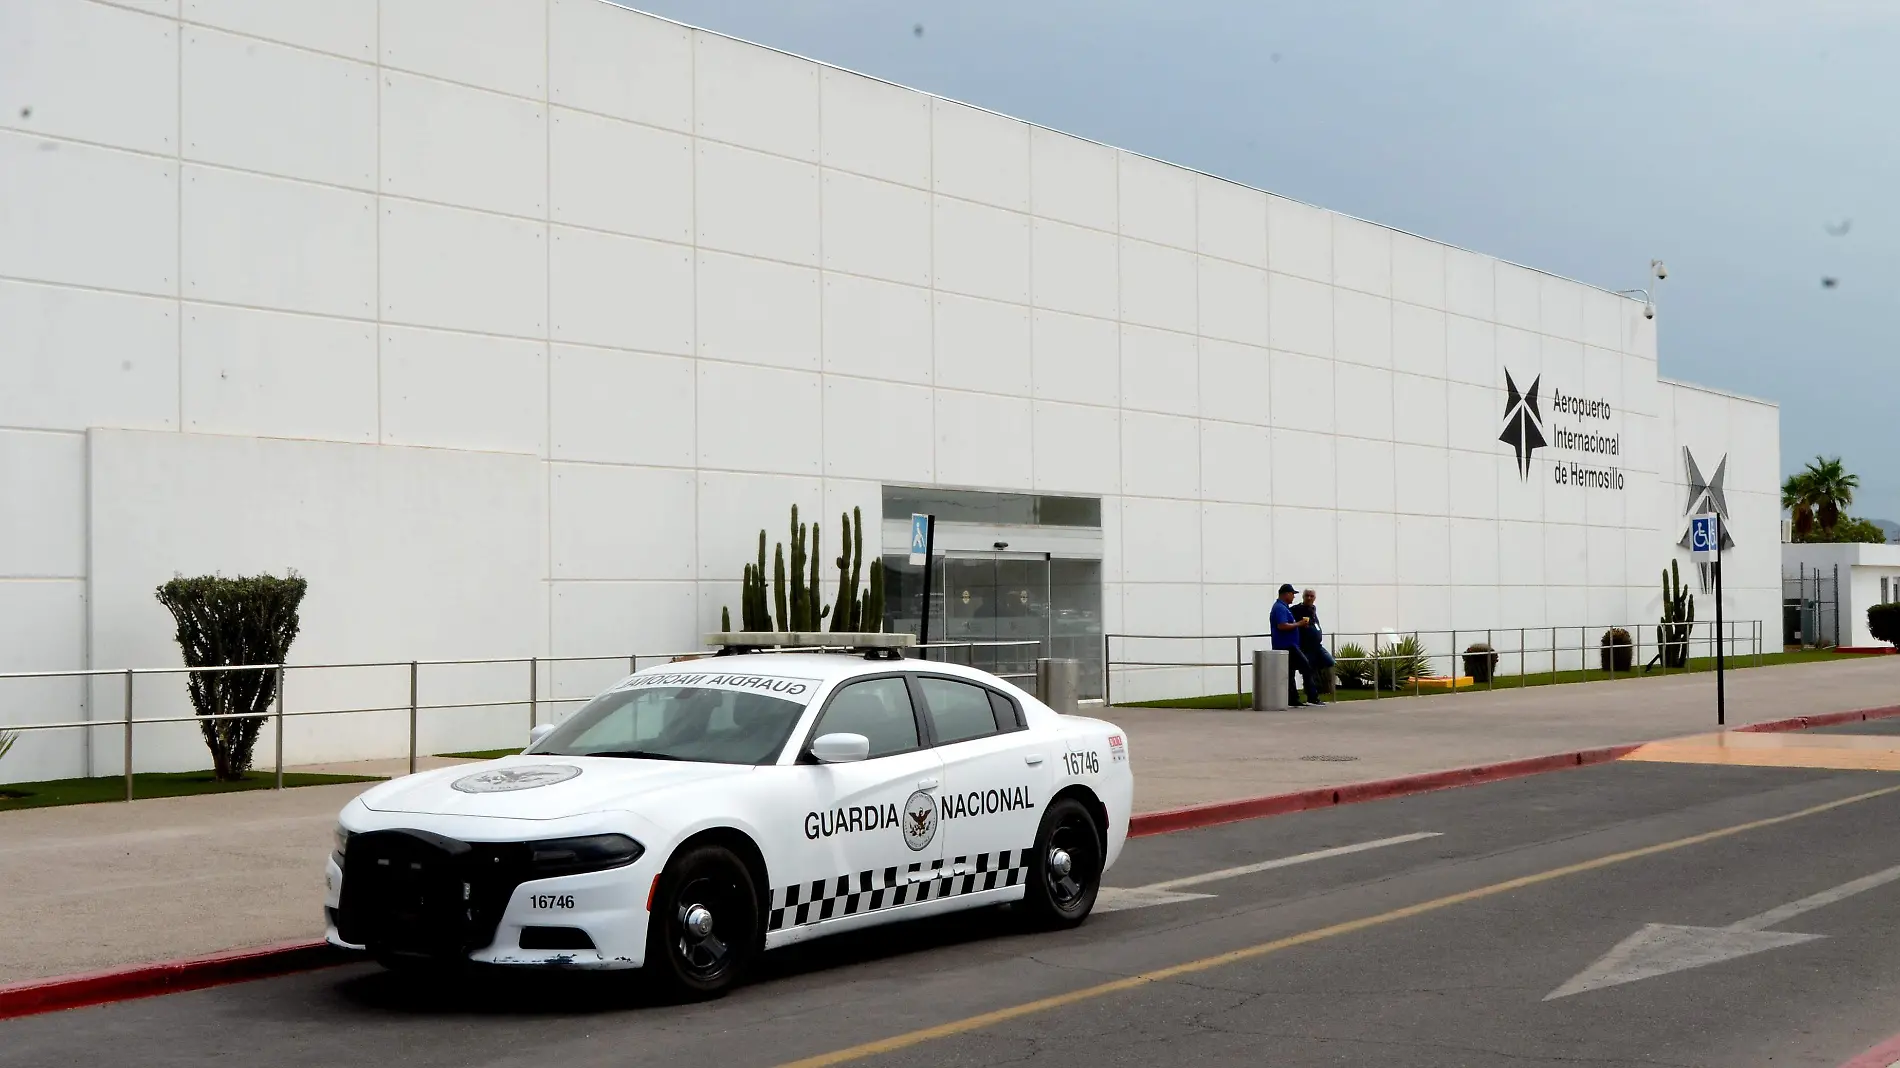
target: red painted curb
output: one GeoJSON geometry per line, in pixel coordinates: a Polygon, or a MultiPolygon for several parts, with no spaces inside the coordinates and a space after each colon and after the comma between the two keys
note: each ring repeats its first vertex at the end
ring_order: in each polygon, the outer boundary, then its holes
{"type": "Polygon", "coordinates": [[[335,965],[354,959],[353,955],[322,942],[301,941],[246,948],[181,959],[24,981],[0,985],[0,1019],[10,1018],[177,992],[335,965]]]}
{"type": "Polygon", "coordinates": [[[1889,1068],[1900,1061],[1900,1035],[1895,1035],[1875,1047],[1844,1063],[1840,1068],[1889,1068]]]}
{"type": "Polygon", "coordinates": [[[1734,728],[1737,732],[1763,733],[1797,731],[1811,728],[1890,718],[1900,715],[1900,706],[1887,706],[1878,708],[1803,716],[1765,722],[1734,728]]]}
{"type": "Polygon", "coordinates": [[[1205,804],[1135,815],[1131,818],[1129,838],[1187,830],[1250,819],[1470,785],[1613,761],[1635,750],[1639,745],[1630,744],[1513,760],[1496,763],[1316,789],[1285,794],[1205,804]]]}

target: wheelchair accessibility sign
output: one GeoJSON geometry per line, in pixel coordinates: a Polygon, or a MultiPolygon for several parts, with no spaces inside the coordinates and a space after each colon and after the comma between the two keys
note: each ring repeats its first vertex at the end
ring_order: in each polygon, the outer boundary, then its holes
{"type": "Polygon", "coordinates": [[[1714,562],[1717,558],[1720,538],[1719,517],[1714,514],[1692,516],[1690,523],[1690,548],[1697,563],[1714,562]]]}

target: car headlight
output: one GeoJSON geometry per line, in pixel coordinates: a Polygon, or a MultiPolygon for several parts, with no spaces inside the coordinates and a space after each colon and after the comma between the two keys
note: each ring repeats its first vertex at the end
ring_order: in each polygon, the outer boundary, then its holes
{"type": "Polygon", "coordinates": [[[633,863],[644,853],[644,846],[626,835],[610,833],[528,843],[533,877],[549,877],[605,870],[633,863]]]}
{"type": "Polygon", "coordinates": [[[339,824],[333,831],[333,858],[339,868],[344,867],[348,844],[354,833],[346,829],[339,824]]]}

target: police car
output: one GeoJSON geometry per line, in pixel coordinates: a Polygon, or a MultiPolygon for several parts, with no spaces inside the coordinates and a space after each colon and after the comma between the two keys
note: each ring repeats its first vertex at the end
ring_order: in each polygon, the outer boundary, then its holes
{"type": "Polygon", "coordinates": [[[738,983],[763,951],[826,935],[945,912],[1017,901],[1042,926],[1069,927],[1084,921],[1129,829],[1132,785],[1126,736],[1110,722],[1058,713],[1010,683],[980,670],[902,657],[891,647],[846,652],[740,652],[640,671],[609,688],[557,726],[538,727],[521,755],[407,776],[373,787],[343,808],[327,873],[327,940],[371,952],[388,965],[450,961],[598,969],[643,968],[679,994],[708,997],[738,983]]]}

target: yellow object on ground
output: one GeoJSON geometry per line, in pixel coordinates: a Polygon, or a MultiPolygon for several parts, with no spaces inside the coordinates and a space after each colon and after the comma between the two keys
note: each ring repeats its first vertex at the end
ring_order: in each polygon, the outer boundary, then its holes
{"type": "Polygon", "coordinates": [[[1448,677],[1434,676],[1422,676],[1417,679],[1418,688],[1422,690],[1432,690],[1449,691],[1455,689],[1464,689],[1473,687],[1475,683],[1473,678],[1469,676],[1448,677]]]}
{"type": "Polygon", "coordinates": [[[1838,770],[1900,771],[1900,736],[1823,734],[1722,732],[1647,743],[1621,759],[1637,761],[1767,767],[1816,768],[1838,770]]]}

